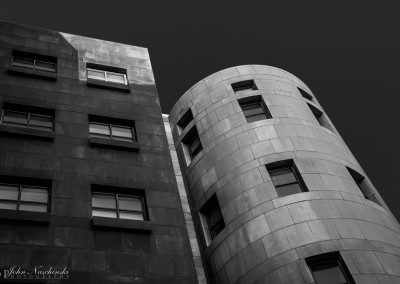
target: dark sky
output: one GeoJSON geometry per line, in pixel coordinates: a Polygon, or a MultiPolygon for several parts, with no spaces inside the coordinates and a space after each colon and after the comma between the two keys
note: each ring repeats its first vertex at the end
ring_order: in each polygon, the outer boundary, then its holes
{"type": "Polygon", "coordinates": [[[182,94],[195,83],[210,74],[228,67],[244,64],[264,64],[279,67],[292,73],[304,81],[312,90],[362,166],[395,215],[400,221],[399,163],[400,79],[400,1],[336,1],[295,0],[263,1],[226,1],[106,0],[2,0],[0,4],[0,19],[29,25],[149,48],[150,55],[163,111],[167,113],[182,94]]]}

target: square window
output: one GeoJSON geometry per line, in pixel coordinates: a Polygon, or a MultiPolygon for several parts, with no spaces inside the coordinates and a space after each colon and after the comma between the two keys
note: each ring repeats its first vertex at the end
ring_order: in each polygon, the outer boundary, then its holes
{"type": "Polygon", "coordinates": [[[0,183],[0,209],[16,210],[21,211],[48,212],[49,204],[49,188],[41,185],[35,185],[32,183],[27,184],[11,183],[0,183]]]}
{"type": "Polygon", "coordinates": [[[256,121],[273,118],[272,117],[267,107],[260,96],[252,96],[254,97],[249,97],[238,100],[239,104],[242,109],[242,110],[247,122],[250,123],[256,121]]]}
{"type": "Polygon", "coordinates": [[[347,284],[345,283],[353,284],[355,283],[353,278],[345,263],[338,252],[333,252],[306,258],[306,262],[310,269],[314,278],[315,282],[318,284],[347,284]]]}
{"type": "Polygon", "coordinates": [[[4,103],[1,118],[1,124],[6,125],[33,129],[37,129],[49,131],[53,131],[54,127],[54,110],[47,109],[29,106],[4,103]]]}
{"type": "Polygon", "coordinates": [[[372,188],[368,184],[364,176],[359,173],[356,171],[348,167],[346,167],[350,174],[360,190],[363,194],[365,198],[372,201],[381,206],[381,205],[376,196],[376,194],[372,188]]]}
{"type": "Polygon", "coordinates": [[[111,187],[104,186],[95,186],[92,192],[92,217],[101,217],[123,219],[145,221],[143,220],[147,220],[147,215],[144,196],[142,193],[129,193],[129,189],[123,189],[111,187]],[[100,189],[100,191],[96,190],[100,189]]]}
{"type": "Polygon", "coordinates": [[[240,91],[247,90],[258,90],[258,89],[254,81],[255,80],[245,80],[247,81],[242,81],[231,84],[233,91],[236,93],[240,91]]]}
{"type": "Polygon", "coordinates": [[[311,96],[309,93],[302,89],[298,87],[299,88],[297,88],[301,95],[305,98],[311,101],[313,100],[312,94],[311,96]]]}
{"type": "Polygon", "coordinates": [[[181,132],[182,132],[193,119],[193,115],[191,109],[189,108],[186,112],[181,118],[177,124],[181,134],[181,132]]]}
{"type": "Polygon", "coordinates": [[[183,146],[184,151],[187,163],[188,166],[192,160],[201,152],[203,148],[197,130],[196,126],[192,126],[194,127],[188,131],[188,132],[182,140],[183,146]]]}
{"type": "Polygon", "coordinates": [[[134,121],[122,120],[123,119],[110,118],[94,116],[90,115],[89,118],[89,133],[90,137],[97,137],[110,139],[115,140],[120,140],[130,142],[136,142],[136,133],[134,121]]]}
{"type": "Polygon", "coordinates": [[[206,240],[208,244],[225,228],[225,224],[219,204],[216,194],[214,194],[205,204],[200,211],[200,216],[205,234],[206,240]]]}
{"type": "Polygon", "coordinates": [[[286,161],[282,161],[273,163],[266,165],[268,171],[272,181],[276,189],[278,196],[281,197],[294,194],[308,191],[304,182],[293,161],[291,159],[286,161]]]}

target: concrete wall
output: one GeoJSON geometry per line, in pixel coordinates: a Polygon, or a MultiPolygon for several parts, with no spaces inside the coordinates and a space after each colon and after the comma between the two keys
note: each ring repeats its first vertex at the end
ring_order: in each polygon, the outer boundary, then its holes
{"type": "Polygon", "coordinates": [[[381,198],[377,195],[382,207],[366,199],[345,167],[352,168],[366,177],[366,181],[375,192],[372,184],[327,117],[325,117],[332,130],[322,127],[309,109],[307,102],[323,111],[315,97],[312,102],[303,97],[297,88],[301,88],[313,95],[310,89],[299,79],[287,72],[273,67],[257,65],[231,67],[213,74],[196,84],[183,95],[173,108],[169,117],[176,148],[188,194],[204,260],[208,267],[209,282],[222,283],[314,283],[304,258],[326,252],[339,251],[357,283],[400,283],[400,227],[381,198]],[[287,159],[293,159],[309,191],[279,198],[265,165],[269,163],[287,159]],[[207,246],[199,219],[199,210],[214,193],[216,193],[226,225],[225,229],[207,246]],[[272,115],[272,119],[247,123],[237,99],[254,95],[261,95],[272,115]],[[202,151],[187,167],[181,141],[191,127],[196,127],[203,147],[202,151]],[[230,84],[253,78],[259,90],[250,90],[235,94],[230,84]],[[190,108],[195,118],[180,135],[176,125],[180,118],[190,108]]]}
{"type": "Polygon", "coordinates": [[[0,175],[43,178],[52,181],[50,220],[49,226],[40,226],[23,221],[18,223],[0,220],[0,267],[19,266],[32,267],[36,265],[65,266],[72,269],[71,282],[62,279],[61,283],[161,283],[197,283],[193,260],[174,174],[156,89],[147,49],[8,23],[0,22],[0,107],[7,102],[55,109],[55,122],[54,141],[43,141],[26,137],[0,136],[0,175]],[[91,219],[91,187],[93,183],[108,185],[144,189],[152,230],[150,234],[126,230],[108,230],[92,228],[91,219]],[[139,152],[90,147],[88,141],[88,114],[135,120],[139,152]],[[57,80],[53,81],[8,73],[13,49],[45,54],[57,57],[58,65],[57,80]],[[130,93],[87,86],[85,62],[104,64],[127,69],[130,88],[130,93]]]}

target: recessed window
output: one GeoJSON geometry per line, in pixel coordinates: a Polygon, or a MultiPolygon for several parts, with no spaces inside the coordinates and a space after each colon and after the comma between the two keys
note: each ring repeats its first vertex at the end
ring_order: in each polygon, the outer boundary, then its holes
{"type": "Polygon", "coordinates": [[[200,215],[207,242],[208,244],[212,240],[225,228],[225,224],[219,204],[218,200],[216,195],[214,194],[205,204],[200,211],[200,215]]]}
{"type": "Polygon", "coordinates": [[[136,134],[135,130],[134,121],[121,120],[119,119],[102,117],[90,116],[89,119],[89,129],[90,137],[97,137],[132,142],[136,142],[136,134]]]}
{"type": "Polygon", "coordinates": [[[195,125],[186,135],[182,140],[184,148],[185,156],[188,164],[201,152],[203,148],[195,125]]]}
{"type": "Polygon", "coordinates": [[[298,87],[297,89],[298,89],[301,95],[305,98],[309,100],[313,100],[313,96],[309,94],[309,93],[302,89],[298,87]]]}
{"type": "Polygon", "coordinates": [[[0,209],[14,210],[23,211],[44,212],[48,212],[48,207],[49,199],[48,195],[49,191],[48,187],[39,186],[30,184],[2,183],[0,183],[0,209]]]}
{"type": "Polygon", "coordinates": [[[247,81],[242,81],[231,84],[232,88],[234,91],[236,93],[240,91],[247,90],[256,90],[258,89],[254,81],[255,80],[245,80],[247,81]]]}
{"type": "Polygon", "coordinates": [[[193,115],[191,109],[189,108],[188,110],[181,118],[178,122],[177,125],[178,125],[178,129],[179,129],[181,133],[193,119],[193,115]]]}
{"type": "Polygon", "coordinates": [[[311,111],[314,115],[320,125],[332,131],[330,124],[326,118],[323,112],[314,106],[310,104],[308,104],[309,107],[311,111]]]}
{"type": "Polygon", "coordinates": [[[38,71],[50,72],[55,73],[57,65],[56,62],[56,58],[51,57],[37,54],[19,51],[13,51],[13,57],[11,65],[15,67],[25,68],[38,71]]]}
{"type": "Polygon", "coordinates": [[[294,194],[308,191],[308,190],[302,178],[293,161],[294,160],[288,160],[284,161],[280,161],[266,165],[268,171],[271,178],[272,182],[276,189],[278,196],[281,197],[294,194]]]}
{"type": "Polygon", "coordinates": [[[106,192],[107,186],[100,192],[92,191],[92,217],[100,217],[113,218],[133,220],[148,220],[147,216],[145,204],[145,200],[143,195],[137,195],[125,193],[111,192],[106,192]]]}
{"type": "Polygon", "coordinates": [[[356,183],[360,190],[363,194],[365,198],[374,202],[379,205],[381,205],[378,200],[374,191],[368,184],[364,176],[359,173],[356,171],[348,167],[347,168],[347,169],[352,177],[355,183],[356,183]]]}
{"type": "Polygon", "coordinates": [[[1,124],[6,125],[20,127],[43,130],[52,131],[54,127],[54,110],[40,108],[21,105],[9,104],[5,103],[3,107],[1,118],[1,124]]]}
{"type": "Polygon", "coordinates": [[[100,81],[115,83],[127,85],[127,79],[126,74],[113,72],[109,71],[92,69],[93,68],[88,68],[87,71],[87,75],[89,79],[102,80],[100,81]]]}
{"type": "Polygon", "coordinates": [[[248,123],[272,118],[272,115],[270,113],[261,96],[251,96],[253,97],[249,97],[238,100],[239,104],[248,123]]]}
{"type": "Polygon", "coordinates": [[[336,284],[334,283],[343,284],[351,284],[355,283],[353,278],[345,263],[338,252],[332,252],[334,253],[329,253],[306,258],[306,262],[308,265],[317,284],[336,284]]]}

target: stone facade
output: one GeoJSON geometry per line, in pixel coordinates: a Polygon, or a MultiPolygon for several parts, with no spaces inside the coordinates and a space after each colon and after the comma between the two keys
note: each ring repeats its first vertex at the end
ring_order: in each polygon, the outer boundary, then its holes
{"type": "Polygon", "coordinates": [[[248,65],[226,69],[211,75],[195,85],[184,94],[173,108],[169,116],[173,136],[185,183],[203,258],[210,283],[316,283],[305,259],[328,252],[338,252],[356,283],[400,283],[400,229],[399,225],[342,139],[310,90],[303,82],[288,72],[273,67],[258,65],[248,65]],[[279,197],[266,165],[290,159],[295,164],[307,190],[300,193],[279,197]],[[217,198],[226,227],[211,241],[207,239],[200,215],[201,209],[215,193],[217,198]],[[273,118],[248,123],[237,100],[253,96],[261,97],[273,118]],[[202,150],[188,161],[185,138],[193,132],[196,128],[202,145],[202,150]],[[253,79],[255,86],[249,89],[235,92],[231,84],[253,79]],[[368,188],[368,192],[362,192],[350,170],[355,171],[363,176],[363,186],[368,188]],[[193,118],[184,128],[176,126],[190,108],[193,118]],[[313,113],[317,109],[321,113],[313,113]]]}
{"type": "Polygon", "coordinates": [[[0,184],[6,180],[26,181],[30,178],[46,180],[50,185],[49,211],[40,215],[32,213],[28,216],[12,210],[0,210],[0,269],[14,266],[33,267],[37,265],[68,267],[72,270],[70,280],[59,281],[66,283],[197,283],[196,272],[173,168],[148,52],[146,48],[137,47],[14,24],[0,22],[0,106],[3,111],[5,104],[23,105],[27,109],[33,108],[50,109],[54,114],[54,128],[51,133],[1,125],[0,148],[0,184]],[[115,228],[116,224],[103,224],[98,228],[92,220],[92,204],[91,189],[93,184],[121,188],[128,194],[139,189],[143,192],[149,220],[123,223],[128,228],[115,228]],[[89,144],[89,115],[134,121],[137,139],[135,143],[98,146],[99,142],[89,144]],[[88,63],[126,69],[128,83],[123,90],[115,90],[115,86],[89,86],[86,75],[88,63]],[[14,72],[11,65],[13,55],[16,51],[56,58],[57,72],[51,76],[41,73],[39,77],[25,70],[14,72]]]}

